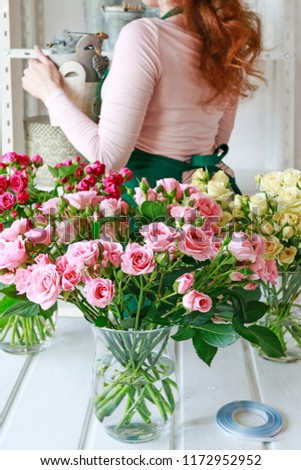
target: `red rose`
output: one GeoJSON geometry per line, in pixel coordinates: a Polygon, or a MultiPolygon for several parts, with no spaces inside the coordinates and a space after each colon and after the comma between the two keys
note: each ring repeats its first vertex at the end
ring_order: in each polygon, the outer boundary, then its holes
{"type": "Polygon", "coordinates": [[[39,155],[35,155],[33,156],[32,156],[31,160],[34,165],[36,168],[41,167],[44,163],[43,158],[39,155]]]}
{"type": "Polygon", "coordinates": [[[29,193],[28,193],[24,191],[17,194],[17,200],[20,204],[24,204],[28,201],[29,197],[29,193]]]}
{"type": "Polygon", "coordinates": [[[6,210],[10,209],[14,206],[16,202],[16,198],[13,194],[9,192],[5,192],[4,194],[0,196],[0,209],[6,210]]]}
{"type": "Polygon", "coordinates": [[[18,193],[22,192],[23,191],[27,188],[28,182],[28,178],[26,177],[21,173],[17,173],[10,177],[9,183],[11,188],[13,192],[18,193]]]}
{"type": "Polygon", "coordinates": [[[1,175],[0,178],[0,194],[2,194],[6,191],[8,187],[8,183],[7,178],[5,175],[1,175]]]}
{"type": "Polygon", "coordinates": [[[16,158],[17,162],[21,165],[22,168],[26,168],[28,167],[30,163],[30,159],[28,155],[26,154],[21,154],[16,156],[18,157],[16,158]]]}

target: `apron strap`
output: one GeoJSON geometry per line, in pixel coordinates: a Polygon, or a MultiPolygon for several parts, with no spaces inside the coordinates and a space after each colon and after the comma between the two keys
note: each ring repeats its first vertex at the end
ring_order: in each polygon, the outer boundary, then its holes
{"type": "Polygon", "coordinates": [[[214,150],[213,154],[209,155],[193,155],[190,162],[184,164],[184,171],[188,171],[202,167],[213,167],[222,161],[223,158],[227,155],[229,148],[227,144],[221,144],[214,150]]]}

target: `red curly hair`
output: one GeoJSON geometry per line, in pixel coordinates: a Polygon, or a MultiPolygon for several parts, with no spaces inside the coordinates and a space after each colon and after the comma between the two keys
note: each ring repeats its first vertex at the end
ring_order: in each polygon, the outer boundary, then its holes
{"type": "Polygon", "coordinates": [[[238,96],[243,97],[250,96],[259,87],[251,79],[255,77],[264,80],[263,76],[256,66],[262,49],[262,39],[261,22],[259,16],[248,8],[241,0],[183,0],[182,6],[189,30],[201,37],[202,45],[200,61],[200,67],[203,77],[214,90],[208,102],[227,96],[234,98],[238,96]]]}

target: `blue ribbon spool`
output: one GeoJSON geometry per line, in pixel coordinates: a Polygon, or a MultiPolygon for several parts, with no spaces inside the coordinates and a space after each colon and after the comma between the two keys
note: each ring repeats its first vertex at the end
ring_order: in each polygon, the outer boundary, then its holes
{"type": "Polygon", "coordinates": [[[272,440],[271,438],[281,430],[282,426],[282,416],[273,408],[259,402],[245,400],[241,401],[235,401],[225,405],[217,411],[216,420],[218,425],[227,433],[236,437],[241,438],[263,441],[264,442],[272,440]],[[235,418],[239,413],[250,414],[250,416],[263,418],[266,423],[256,426],[241,425],[235,418]]]}

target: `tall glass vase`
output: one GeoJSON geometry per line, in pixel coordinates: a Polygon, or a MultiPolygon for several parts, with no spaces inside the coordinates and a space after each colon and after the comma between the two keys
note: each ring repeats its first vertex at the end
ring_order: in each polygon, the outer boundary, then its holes
{"type": "Polygon", "coordinates": [[[266,314],[260,321],[260,325],[265,326],[272,330],[278,336],[286,355],[284,358],[277,359],[266,357],[260,350],[260,355],[266,359],[283,362],[293,362],[301,359],[301,272],[296,271],[294,272],[279,272],[278,280],[276,285],[269,283],[264,284],[262,288],[263,300],[268,304],[269,308],[266,314]]]}
{"type": "Polygon", "coordinates": [[[96,330],[96,352],[93,370],[92,403],[96,417],[103,425],[107,433],[114,438],[123,442],[132,443],[146,442],[155,438],[165,429],[174,413],[178,395],[175,360],[169,338],[171,329],[167,328],[145,331],[125,331],[102,328],[96,330]]]}

